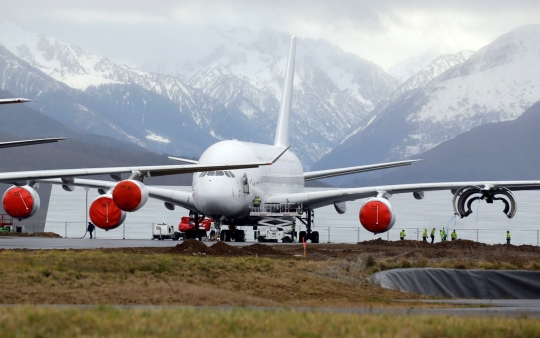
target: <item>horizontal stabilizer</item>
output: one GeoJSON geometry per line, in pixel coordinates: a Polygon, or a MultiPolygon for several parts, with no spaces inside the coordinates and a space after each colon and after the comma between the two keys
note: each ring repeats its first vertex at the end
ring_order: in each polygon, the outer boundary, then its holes
{"type": "Polygon", "coordinates": [[[168,156],[168,158],[175,161],[188,163],[193,164],[197,164],[198,162],[198,161],[187,159],[176,157],[168,156]]]}
{"type": "Polygon", "coordinates": [[[325,170],[308,172],[304,173],[304,177],[305,181],[312,180],[333,177],[358,173],[378,170],[391,168],[409,165],[420,160],[410,160],[406,161],[391,162],[378,164],[360,166],[341,168],[325,170]]]}

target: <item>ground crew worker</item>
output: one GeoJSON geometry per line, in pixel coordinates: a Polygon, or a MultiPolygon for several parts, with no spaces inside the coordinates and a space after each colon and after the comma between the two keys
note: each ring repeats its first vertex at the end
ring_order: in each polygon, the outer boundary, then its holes
{"type": "Polygon", "coordinates": [[[509,231],[507,231],[507,237],[506,235],[507,241],[507,245],[509,245],[511,240],[511,235],[509,231]]]}
{"type": "Polygon", "coordinates": [[[440,234],[441,242],[444,241],[444,237],[443,230],[440,230],[440,234]]]}
{"type": "Polygon", "coordinates": [[[292,240],[294,243],[295,239],[295,231],[296,225],[295,221],[293,221],[291,226],[292,230],[292,240]]]}
{"type": "Polygon", "coordinates": [[[433,228],[431,232],[431,243],[434,243],[435,233],[435,228],[433,228]]]}
{"type": "Polygon", "coordinates": [[[427,228],[425,228],[423,232],[422,238],[423,236],[423,242],[427,242],[427,228]]]}
{"type": "Polygon", "coordinates": [[[403,229],[400,233],[400,240],[404,240],[406,235],[405,231],[403,229]]]}
{"type": "Polygon", "coordinates": [[[253,201],[253,206],[258,208],[260,206],[261,202],[260,198],[257,196],[256,195],[253,201]]]}
{"type": "Polygon", "coordinates": [[[89,222],[88,224],[87,231],[88,231],[90,235],[90,239],[92,239],[93,238],[92,234],[95,228],[96,227],[92,224],[94,223],[89,222]]]}
{"type": "Polygon", "coordinates": [[[445,230],[444,229],[443,227],[443,240],[446,241],[447,239],[447,234],[445,230]]]}
{"type": "Polygon", "coordinates": [[[453,230],[453,232],[451,234],[451,240],[453,241],[457,239],[457,234],[455,230],[453,230]]]}

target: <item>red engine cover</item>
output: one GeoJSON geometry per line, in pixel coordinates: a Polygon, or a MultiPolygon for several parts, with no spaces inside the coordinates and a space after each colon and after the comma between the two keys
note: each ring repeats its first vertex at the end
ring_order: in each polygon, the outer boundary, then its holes
{"type": "Polygon", "coordinates": [[[359,215],[360,222],[365,229],[371,232],[375,233],[379,233],[384,232],[390,229],[393,225],[395,221],[391,204],[387,201],[377,198],[369,200],[362,206],[359,215]]]}
{"type": "Polygon", "coordinates": [[[205,231],[210,231],[212,220],[213,219],[206,218],[200,222],[200,226],[204,226],[205,231]]]}
{"type": "Polygon", "coordinates": [[[145,185],[138,181],[132,180],[125,180],[120,182],[115,186],[113,190],[112,197],[116,206],[122,210],[126,211],[131,212],[138,210],[145,204],[148,199],[148,193],[147,189],[145,185]]]}
{"type": "Polygon", "coordinates": [[[38,211],[40,202],[39,200],[39,196],[35,190],[28,186],[20,186],[22,187],[13,186],[4,193],[3,200],[3,207],[7,214],[8,214],[14,218],[21,219],[27,218],[33,215],[38,211]]]}
{"type": "Polygon", "coordinates": [[[91,220],[94,225],[100,228],[105,230],[109,230],[114,229],[121,225],[124,221],[126,216],[125,212],[119,209],[114,202],[110,195],[102,195],[95,199],[92,203],[89,210],[89,215],[91,220]]]}
{"type": "MultiPolygon", "coordinates": [[[[181,217],[181,221],[179,225],[179,231],[185,232],[186,231],[192,231],[196,229],[195,226],[194,222],[191,222],[189,217],[181,217]]],[[[212,220],[208,218],[204,218],[199,221],[199,227],[204,227],[205,231],[210,231],[212,220]]]]}

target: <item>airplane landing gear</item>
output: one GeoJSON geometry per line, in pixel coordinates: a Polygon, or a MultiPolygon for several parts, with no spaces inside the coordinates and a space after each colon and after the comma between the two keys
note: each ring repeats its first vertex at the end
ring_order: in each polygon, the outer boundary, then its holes
{"type": "Polygon", "coordinates": [[[226,240],[224,237],[225,234],[222,232],[221,228],[224,218],[223,216],[215,216],[217,217],[213,217],[214,221],[214,228],[212,231],[214,232],[213,236],[210,237],[210,240],[214,240],[214,239],[218,241],[221,240],[226,240]]]}
{"type": "Polygon", "coordinates": [[[314,211],[309,209],[305,211],[305,217],[299,216],[296,218],[301,221],[305,226],[306,227],[306,231],[300,231],[298,239],[301,244],[304,241],[311,240],[312,243],[319,243],[319,232],[317,231],[312,231],[312,229],[314,221],[314,211]]]}

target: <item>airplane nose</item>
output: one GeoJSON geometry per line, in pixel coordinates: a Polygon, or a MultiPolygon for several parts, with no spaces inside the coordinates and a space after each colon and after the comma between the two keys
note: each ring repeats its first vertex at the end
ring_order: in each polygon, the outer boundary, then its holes
{"type": "Polygon", "coordinates": [[[243,209],[243,205],[242,200],[239,195],[238,189],[229,184],[229,182],[213,179],[215,180],[201,180],[197,185],[197,190],[195,196],[195,205],[204,215],[212,215],[235,216],[241,213],[243,209]]]}

